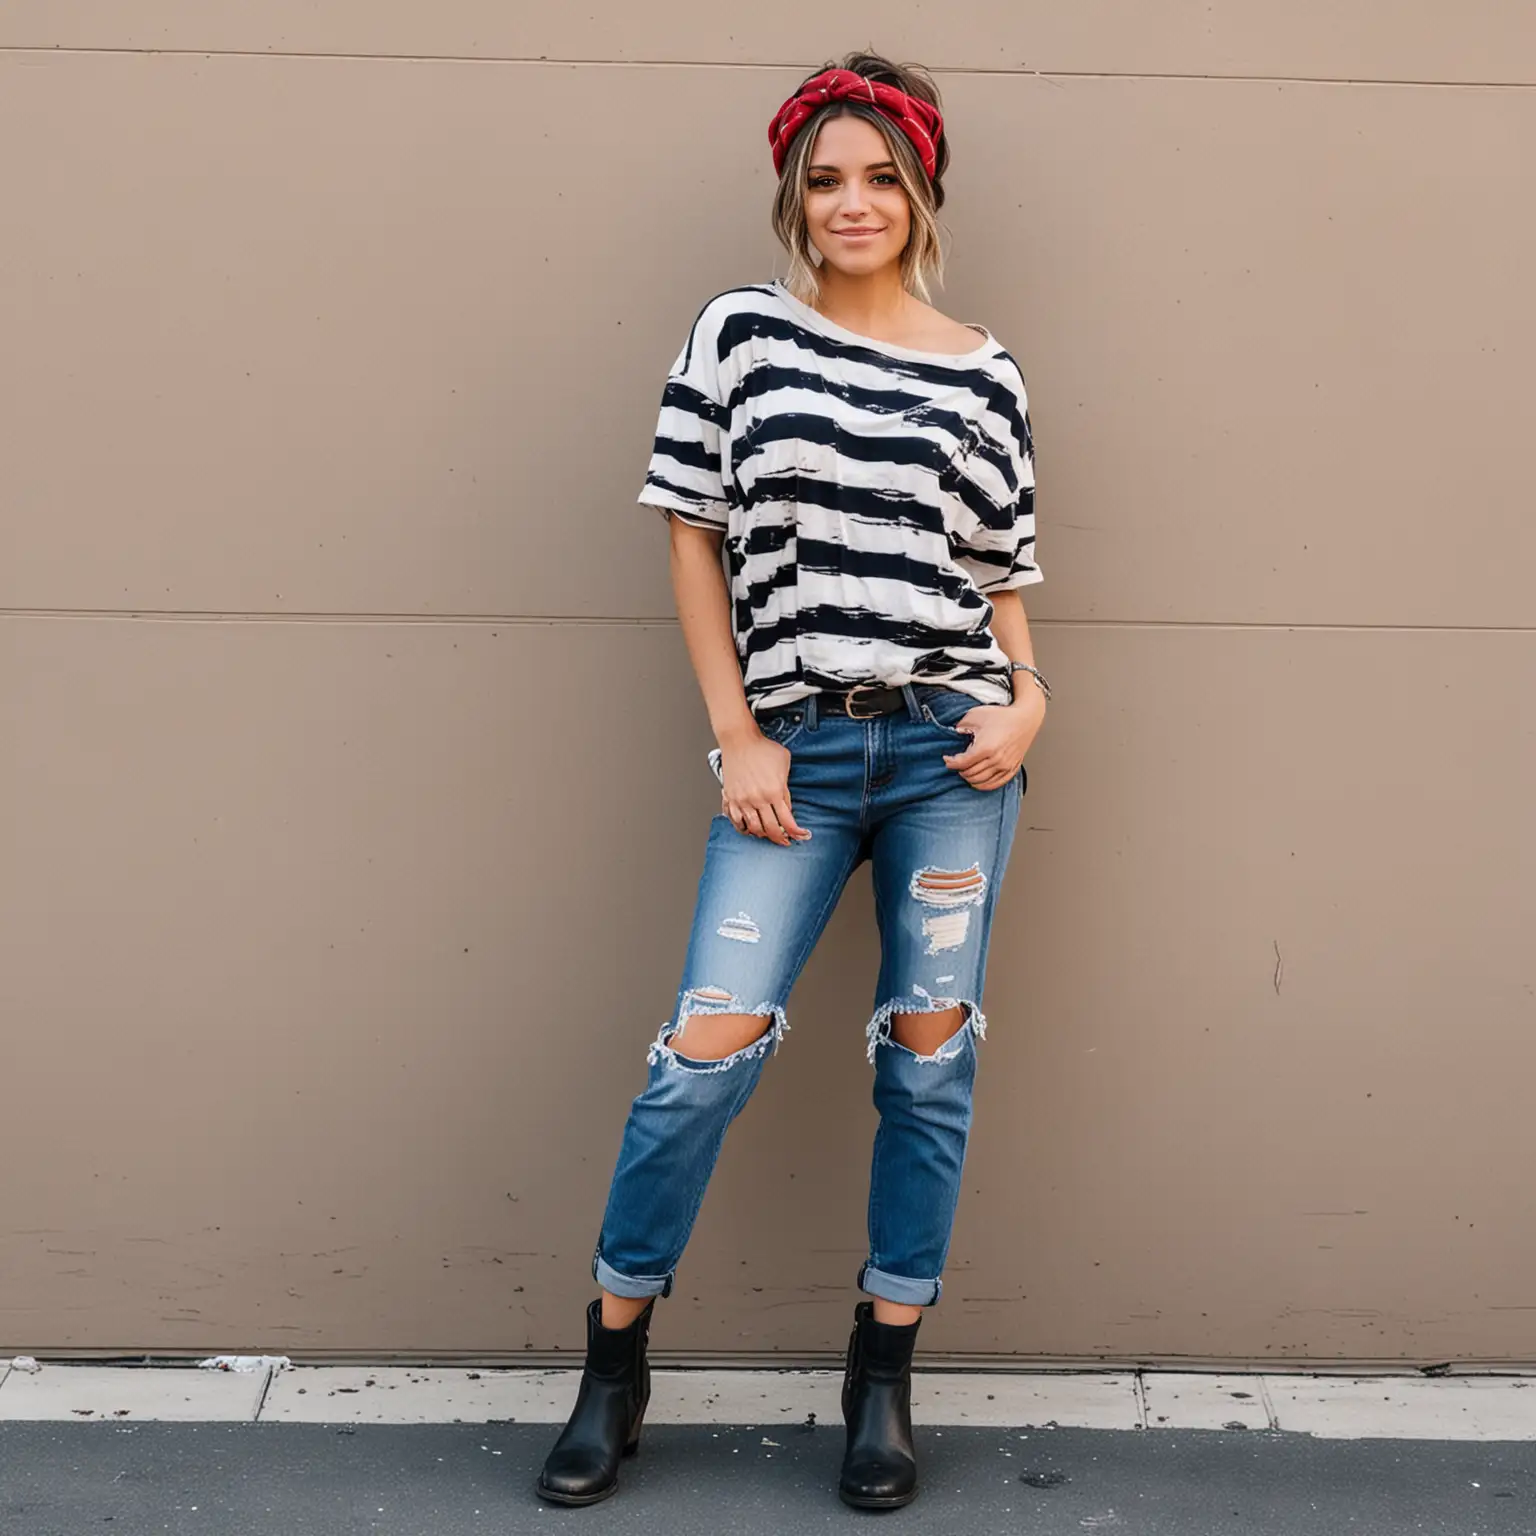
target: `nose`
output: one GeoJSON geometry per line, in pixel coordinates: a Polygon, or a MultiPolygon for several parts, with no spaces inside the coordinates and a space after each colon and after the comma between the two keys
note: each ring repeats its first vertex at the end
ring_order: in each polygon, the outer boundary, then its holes
{"type": "Polygon", "coordinates": [[[844,215],[860,215],[869,211],[867,193],[862,184],[857,179],[851,178],[844,183],[842,202],[842,211],[844,215]]]}

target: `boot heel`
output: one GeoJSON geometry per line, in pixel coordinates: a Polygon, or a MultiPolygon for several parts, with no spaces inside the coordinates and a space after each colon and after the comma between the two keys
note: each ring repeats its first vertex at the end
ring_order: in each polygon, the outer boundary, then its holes
{"type": "Polygon", "coordinates": [[[645,1411],[643,1407],[632,1428],[629,1439],[623,1449],[622,1454],[626,1458],[635,1456],[638,1452],[640,1443],[641,1431],[645,1416],[645,1411]]]}

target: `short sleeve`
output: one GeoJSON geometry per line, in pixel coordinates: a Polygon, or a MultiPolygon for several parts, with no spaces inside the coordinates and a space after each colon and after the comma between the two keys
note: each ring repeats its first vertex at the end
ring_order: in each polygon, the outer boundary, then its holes
{"type": "Polygon", "coordinates": [[[980,592],[987,594],[1023,587],[1044,580],[1036,558],[1034,502],[1035,480],[1034,444],[1025,383],[1016,363],[1005,357],[1005,368],[975,430],[975,441],[962,469],[966,481],[965,498],[969,514],[956,551],[957,562],[970,574],[980,592]]]}
{"type": "Polygon", "coordinates": [[[652,454],[638,500],[669,517],[674,513],[697,525],[723,530],[727,527],[727,501],[723,478],[722,451],[728,417],[722,398],[718,349],[718,321],[708,304],[699,315],[667,377],[662,396],[652,454]]]}

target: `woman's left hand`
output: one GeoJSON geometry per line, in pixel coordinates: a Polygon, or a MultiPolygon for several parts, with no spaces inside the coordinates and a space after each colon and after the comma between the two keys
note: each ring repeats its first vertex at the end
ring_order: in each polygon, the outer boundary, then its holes
{"type": "Polygon", "coordinates": [[[971,786],[979,790],[993,790],[1001,787],[1016,775],[1044,720],[1046,704],[1043,693],[1033,685],[1010,705],[977,705],[955,723],[955,728],[972,733],[973,741],[962,752],[944,757],[946,766],[960,773],[971,786]]]}

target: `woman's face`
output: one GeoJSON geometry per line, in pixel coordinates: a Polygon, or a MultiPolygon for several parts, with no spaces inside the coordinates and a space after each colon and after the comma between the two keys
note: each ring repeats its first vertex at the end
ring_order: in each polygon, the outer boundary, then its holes
{"type": "Polygon", "coordinates": [[[863,118],[845,114],[827,121],[820,129],[812,151],[805,192],[804,210],[811,242],[827,264],[848,276],[865,276],[898,261],[909,239],[911,220],[909,200],[898,178],[888,143],[880,131],[863,118]]]}

